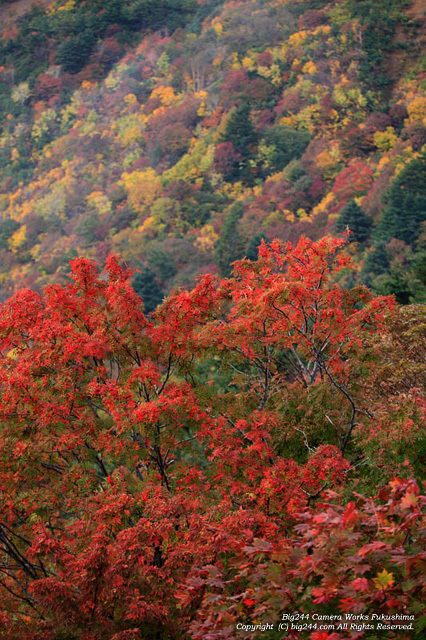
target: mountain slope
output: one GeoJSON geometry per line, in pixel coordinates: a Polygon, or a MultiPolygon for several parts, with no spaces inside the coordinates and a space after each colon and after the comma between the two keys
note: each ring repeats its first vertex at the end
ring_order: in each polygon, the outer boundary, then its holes
{"type": "MultiPolygon", "coordinates": [[[[94,31],[95,39],[86,60],[79,58],[80,70],[70,69],[70,56],[61,57],[65,44],[49,39],[50,53],[43,72],[24,81],[12,77],[13,47],[1,76],[14,108],[4,116],[1,141],[3,173],[1,196],[0,252],[4,297],[20,286],[39,287],[63,274],[69,258],[81,254],[103,261],[109,252],[117,252],[144,272],[139,280],[142,295],[157,300],[174,286],[191,283],[195,275],[204,270],[227,272],[232,261],[245,255],[254,257],[261,238],[297,239],[303,233],[315,238],[343,227],[352,199],[368,219],[368,232],[363,241],[348,247],[360,264],[359,276],[382,293],[395,293],[402,302],[423,298],[424,268],[422,226],[426,209],[420,178],[424,173],[424,72],[418,55],[422,44],[420,7],[401,1],[348,0],[299,2],[245,1],[199,3],[198,8],[187,2],[187,13],[179,17],[184,28],[157,27],[148,2],[119,3],[119,23],[113,23],[110,13],[94,31]],[[126,23],[124,11],[136,12],[148,8],[144,24],[126,23]],[[401,197],[413,172],[417,177],[415,198],[409,201],[401,197]],[[115,58],[127,50],[124,56],[111,68],[115,58]]],[[[44,25],[61,24],[61,8],[78,24],[80,13],[102,19],[104,2],[60,2],[37,14],[44,25]]],[[[3,50],[20,37],[3,31],[3,50]]],[[[25,15],[14,26],[18,31],[30,23],[25,15]]],[[[350,225],[356,238],[358,220],[354,216],[350,225]]],[[[68,55],[77,35],[68,35],[68,55]]]]}

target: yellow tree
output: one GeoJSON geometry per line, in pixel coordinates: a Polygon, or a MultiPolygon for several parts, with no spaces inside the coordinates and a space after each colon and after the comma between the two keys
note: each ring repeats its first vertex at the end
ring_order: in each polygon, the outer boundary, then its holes
{"type": "Polygon", "coordinates": [[[147,210],[159,196],[161,193],[161,183],[160,178],[153,168],[148,168],[143,170],[130,173],[123,173],[122,177],[122,181],[128,193],[128,201],[131,207],[139,214],[144,214],[147,210]]]}

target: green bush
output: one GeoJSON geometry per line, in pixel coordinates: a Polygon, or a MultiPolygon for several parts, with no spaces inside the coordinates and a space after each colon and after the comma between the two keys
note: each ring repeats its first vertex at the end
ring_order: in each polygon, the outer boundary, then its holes
{"type": "Polygon", "coordinates": [[[298,130],[285,126],[278,125],[270,128],[266,132],[263,139],[268,148],[270,148],[268,159],[269,166],[272,170],[280,171],[293,160],[298,158],[302,155],[310,140],[310,136],[309,132],[303,129],[298,130]]]}

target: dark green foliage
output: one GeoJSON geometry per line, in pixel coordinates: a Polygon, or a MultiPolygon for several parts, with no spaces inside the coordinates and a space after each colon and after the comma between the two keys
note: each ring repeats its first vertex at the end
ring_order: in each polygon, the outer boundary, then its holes
{"type": "Polygon", "coordinates": [[[372,287],[374,291],[380,295],[393,295],[398,303],[404,305],[412,303],[424,303],[426,300],[426,289],[423,283],[420,281],[412,267],[408,264],[401,265],[399,264],[392,265],[388,274],[384,274],[372,280],[372,287]]]}
{"type": "Polygon", "coordinates": [[[426,219],[426,154],[411,161],[401,172],[391,185],[386,198],[388,204],[378,224],[375,236],[377,242],[387,242],[394,237],[414,247],[419,236],[422,224],[426,219]]]}
{"type": "Polygon", "coordinates": [[[426,288],[426,252],[424,250],[419,253],[417,253],[413,262],[414,273],[423,286],[426,288]]]}
{"type": "Polygon", "coordinates": [[[387,86],[390,80],[386,70],[387,53],[392,50],[396,24],[400,14],[401,7],[405,4],[404,0],[348,0],[347,5],[353,17],[359,20],[362,26],[362,38],[360,45],[362,52],[360,72],[362,80],[368,85],[379,89],[387,86]]]}
{"type": "Polygon", "coordinates": [[[298,17],[304,13],[308,11],[323,9],[324,7],[324,0],[308,0],[302,1],[298,0],[300,2],[290,3],[288,7],[289,12],[294,15],[298,17]]]}
{"type": "Polygon", "coordinates": [[[241,154],[244,159],[253,156],[253,147],[257,142],[257,136],[252,123],[250,115],[250,106],[246,103],[244,103],[229,115],[225,131],[221,141],[224,142],[231,142],[237,152],[241,154]]]}
{"type": "Polygon", "coordinates": [[[145,312],[150,313],[156,309],[159,304],[163,301],[163,293],[155,279],[154,273],[148,268],[144,268],[143,270],[135,274],[133,281],[133,287],[135,291],[142,299],[144,303],[145,312]]]}
{"type": "Polygon", "coordinates": [[[411,300],[411,291],[407,276],[403,273],[401,269],[396,270],[392,269],[390,273],[380,276],[373,281],[374,290],[381,293],[379,295],[394,295],[399,304],[409,304],[411,300]]]}
{"type": "Polygon", "coordinates": [[[197,381],[197,383],[202,385],[205,388],[207,388],[206,381],[210,380],[214,380],[214,387],[221,393],[228,393],[236,388],[232,381],[232,369],[230,366],[226,366],[226,362],[221,361],[218,356],[213,356],[213,357],[198,361],[195,366],[194,377],[197,381]]]}
{"type": "Polygon", "coordinates": [[[161,26],[164,8],[160,2],[155,2],[155,0],[138,0],[137,2],[133,3],[128,10],[126,18],[129,25],[132,29],[151,27],[155,29],[161,26]]]}
{"type": "Polygon", "coordinates": [[[381,242],[374,247],[373,250],[368,253],[364,265],[365,278],[367,282],[372,280],[369,278],[370,274],[377,275],[388,273],[389,267],[389,258],[386,249],[385,243],[381,242]]]}
{"type": "Polygon", "coordinates": [[[158,277],[164,282],[172,278],[177,272],[177,268],[173,256],[168,252],[162,250],[155,246],[150,252],[149,257],[149,265],[158,277]]]}
{"type": "Polygon", "coordinates": [[[0,248],[5,250],[8,246],[8,241],[12,234],[18,229],[20,225],[14,220],[10,218],[4,218],[0,220],[0,248]]]}
{"type": "Polygon", "coordinates": [[[291,160],[299,158],[306,148],[310,140],[310,135],[308,131],[304,129],[297,130],[286,126],[276,126],[268,129],[264,136],[264,140],[267,146],[272,148],[273,151],[268,159],[270,168],[275,171],[281,171],[291,160]]]}
{"type": "Polygon", "coordinates": [[[225,131],[220,141],[232,144],[235,151],[240,157],[240,162],[235,164],[233,172],[227,176],[230,179],[240,179],[250,184],[253,179],[253,175],[249,161],[254,159],[258,138],[251,120],[251,111],[248,103],[243,103],[232,112],[229,117],[227,122],[225,131]]]}
{"type": "Polygon", "coordinates": [[[349,242],[364,242],[369,238],[373,221],[353,199],[344,207],[336,223],[336,230],[343,233],[348,228],[352,232],[349,238],[349,242]]]}
{"type": "Polygon", "coordinates": [[[245,257],[250,260],[255,261],[258,259],[258,249],[262,242],[262,240],[267,241],[265,235],[261,234],[257,234],[252,237],[248,245],[247,249],[245,253],[245,257]]]}
{"type": "Polygon", "coordinates": [[[376,293],[380,295],[394,295],[399,304],[422,303],[426,302],[426,252],[415,252],[403,242],[393,239],[387,246],[380,244],[367,256],[363,270],[364,281],[376,293]]]}
{"type": "Polygon", "coordinates": [[[222,233],[216,249],[217,262],[219,266],[222,275],[227,276],[231,273],[230,265],[236,260],[241,259],[244,255],[243,240],[238,230],[238,224],[244,212],[244,205],[240,202],[236,202],[230,209],[226,215],[222,229],[222,233]]]}
{"type": "Polygon", "coordinates": [[[203,4],[200,4],[193,18],[189,24],[187,28],[189,33],[193,33],[200,34],[202,27],[203,21],[210,16],[214,15],[223,4],[223,0],[204,0],[203,4]]]}
{"type": "Polygon", "coordinates": [[[307,175],[300,163],[296,161],[286,168],[286,175],[288,179],[293,185],[297,183],[300,179],[307,175]]]}
{"type": "Polygon", "coordinates": [[[132,3],[125,13],[126,21],[129,27],[134,30],[147,28],[156,29],[167,27],[173,30],[184,26],[187,15],[194,12],[197,7],[197,0],[138,0],[132,3]]]}
{"type": "Polygon", "coordinates": [[[393,294],[399,303],[422,302],[426,299],[425,274],[425,254],[418,245],[422,227],[426,219],[426,183],[425,166],[426,156],[424,154],[409,163],[394,180],[385,197],[387,206],[379,221],[374,233],[375,247],[365,260],[363,271],[365,281],[379,294],[393,294]],[[395,242],[399,242],[405,248],[399,256],[392,258],[390,254],[390,248],[395,242]]]}
{"type": "Polygon", "coordinates": [[[180,208],[180,216],[183,221],[193,227],[197,226],[200,227],[208,221],[213,211],[221,211],[225,206],[226,198],[220,194],[214,193],[209,187],[207,180],[203,189],[196,189],[188,188],[183,181],[183,194],[186,190],[186,196],[182,197],[180,208]]]}
{"type": "Polygon", "coordinates": [[[95,39],[93,33],[87,29],[82,34],[75,36],[64,42],[59,46],[56,58],[59,65],[60,64],[65,72],[72,74],[78,73],[87,63],[93,49],[95,43],[95,39]]]}

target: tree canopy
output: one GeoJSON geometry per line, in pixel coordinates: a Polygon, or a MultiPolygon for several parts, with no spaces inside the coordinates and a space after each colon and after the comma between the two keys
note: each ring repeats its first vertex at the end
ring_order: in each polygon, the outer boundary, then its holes
{"type": "MultiPolygon", "coordinates": [[[[4,640],[76,638],[95,640],[252,637],[239,621],[276,624],[290,605],[301,611],[418,615],[421,608],[422,568],[421,494],[416,479],[421,469],[423,407],[419,390],[424,378],[424,336],[417,307],[398,308],[391,297],[375,297],[362,285],[350,290],[336,284],[337,273],[352,267],[341,240],[325,237],[316,243],[304,237],[297,244],[261,243],[256,261],[238,260],[229,279],[203,275],[192,290],[175,290],[150,318],[144,315],[142,301],[131,285],[132,272],[111,255],[102,274],[91,260],[74,258],[68,283],[48,286],[42,294],[22,289],[0,308],[0,544],[0,618],[4,640]]],[[[330,636],[313,628],[306,638],[351,637],[345,632],[330,636]]],[[[405,635],[390,629],[386,637],[422,637],[418,629],[405,635]]]]}

